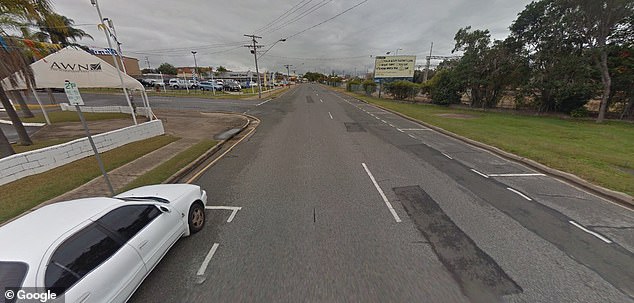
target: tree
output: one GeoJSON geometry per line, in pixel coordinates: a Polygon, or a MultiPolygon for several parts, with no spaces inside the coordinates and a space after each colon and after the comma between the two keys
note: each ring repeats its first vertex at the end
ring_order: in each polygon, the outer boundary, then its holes
{"type": "Polygon", "coordinates": [[[595,71],[592,67],[590,54],[585,47],[584,39],[577,29],[570,21],[569,9],[562,5],[562,0],[543,0],[530,3],[519,15],[510,27],[511,33],[505,44],[516,54],[527,59],[529,71],[528,76],[522,86],[522,95],[532,95],[536,107],[541,111],[548,111],[553,110],[568,113],[585,105],[589,99],[594,96],[597,89],[595,71]]]}
{"type": "Polygon", "coordinates": [[[409,81],[399,80],[401,81],[396,81],[388,83],[385,86],[386,92],[392,95],[395,99],[400,100],[404,100],[409,98],[413,99],[417,95],[420,90],[420,86],[416,84],[409,81]]]}
{"type": "Polygon", "coordinates": [[[570,27],[578,31],[580,36],[591,50],[594,61],[601,73],[601,79],[603,87],[602,97],[598,117],[596,121],[599,123],[603,121],[608,107],[608,101],[610,96],[612,81],[608,64],[608,39],[616,30],[620,25],[629,21],[634,12],[634,2],[630,0],[561,0],[563,5],[569,13],[569,19],[570,27]]]}
{"type": "Polygon", "coordinates": [[[177,73],[177,69],[172,65],[168,63],[162,63],[157,69],[157,71],[163,74],[176,75],[177,73]]]}
{"type": "Polygon", "coordinates": [[[460,103],[461,97],[461,92],[464,90],[458,76],[454,75],[454,71],[450,69],[439,69],[431,79],[427,81],[424,85],[428,87],[432,99],[432,103],[442,105],[456,104],[460,103]]]}
{"type": "Polygon", "coordinates": [[[89,38],[94,40],[92,36],[80,29],[74,28],[74,20],[55,13],[50,13],[43,16],[45,18],[36,23],[41,32],[45,34],[53,44],[60,44],[64,46],[72,45],[71,41],[75,42],[79,39],[85,38],[89,38]]]}

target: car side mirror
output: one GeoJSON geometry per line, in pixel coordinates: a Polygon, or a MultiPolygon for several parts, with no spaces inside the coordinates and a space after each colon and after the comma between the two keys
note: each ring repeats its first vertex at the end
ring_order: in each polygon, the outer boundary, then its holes
{"type": "Polygon", "coordinates": [[[161,212],[166,213],[170,213],[171,211],[170,209],[164,206],[158,206],[158,208],[161,212]]]}

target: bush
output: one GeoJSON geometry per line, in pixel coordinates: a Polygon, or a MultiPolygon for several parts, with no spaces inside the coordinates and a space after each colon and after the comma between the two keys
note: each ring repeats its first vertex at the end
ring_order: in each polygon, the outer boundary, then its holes
{"type": "Polygon", "coordinates": [[[366,94],[370,95],[371,94],[376,90],[377,84],[372,80],[365,80],[362,84],[364,90],[366,94]]]}
{"type": "Polygon", "coordinates": [[[361,86],[362,82],[360,80],[356,79],[349,81],[346,84],[346,90],[349,91],[353,91],[353,87],[356,86],[361,86]]]}
{"type": "Polygon", "coordinates": [[[575,109],[570,112],[570,116],[574,118],[583,118],[588,117],[590,113],[586,107],[581,107],[576,109],[575,109]]]}
{"type": "Polygon", "coordinates": [[[446,70],[442,70],[437,73],[434,76],[427,84],[432,98],[432,103],[442,105],[456,104],[460,103],[460,93],[462,90],[461,84],[451,71],[446,70]]]}
{"type": "Polygon", "coordinates": [[[395,81],[385,85],[385,89],[387,93],[391,94],[395,99],[400,100],[404,100],[408,98],[413,98],[417,95],[420,90],[419,85],[408,81],[395,81]]]}

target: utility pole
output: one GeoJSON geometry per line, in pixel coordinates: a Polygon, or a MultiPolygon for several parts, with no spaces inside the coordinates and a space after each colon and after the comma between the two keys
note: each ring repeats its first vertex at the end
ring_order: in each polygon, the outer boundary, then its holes
{"type": "MultiPolygon", "coordinates": [[[[132,105],[130,98],[126,89],[125,90],[125,85],[119,64],[118,60],[112,52],[111,55],[118,73],[119,78],[121,86],[123,90],[127,103],[130,108],[134,123],[136,126],[138,123],[136,118],[136,114],[132,105]]],[[[102,16],[97,0],[91,0],[91,3],[96,9],[100,19],[100,23],[104,30],[108,44],[110,49],[112,49],[112,41],[111,43],[108,27],[105,25],[103,16],[102,16]]]]}
{"type": "Polygon", "coordinates": [[[198,70],[196,58],[196,53],[198,52],[194,51],[191,51],[191,52],[193,55],[195,66],[194,73],[196,74],[196,78],[195,81],[197,81],[199,77],[198,72],[198,70]]]}
{"type": "Polygon", "coordinates": [[[429,55],[426,59],[426,65],[424,73],[423,82],[423,83],[427,81],[428,79],[429,72],[430,66],[430,62],[432,54],[433,48],[433,43],[432,41],[430,49],[430,53],[429,55]]]}
{"type": "Polygon", "coordinates": [[[289,85],[290,83],[290,72],[289,68],[293,66],[294,65],[287,64],[283,66],[285,66],[286,67],[287,71],[287,75],[286,84],[289,85]]]}
{"type": "Polygon", "coordinates": [[[261,81],[259,71],[257,55],[257,49],[263,47],[262,45],[257,45],[257,42],[258,43],[256,39],[261,39],[263,38],[255,35],[249,35],[245,34],[244,36],[252,39],[252,45],[244,45],[244,47],[251,48],[251,52],[255,55],[254,56],[256,71],[258,86],[258,98],[262,99],[261,98],[262,89],[261,86],[261,81]]]}
{"type": "Polygon", "coordinates": [[[151,68],[150,62],[148,56],[145,56],[145,60],[147,64],[148,68],[148,69],[152,69],[151,68]]]}

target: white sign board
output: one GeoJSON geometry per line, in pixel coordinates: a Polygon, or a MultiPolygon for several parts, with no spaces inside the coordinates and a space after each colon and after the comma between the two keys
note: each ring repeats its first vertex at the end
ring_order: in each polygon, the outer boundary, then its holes
{"type": "Polygon", "coordinates": [[[412,78],[414,75],[416,56],[377,56],[375,62],[375,78],[412,78]]]}
{"type": "Polygon", "coordinates": [[[84,105],[84,103],[76,83],[67,81],[64,85],[64,90],[71,105],[84,105]]]}

